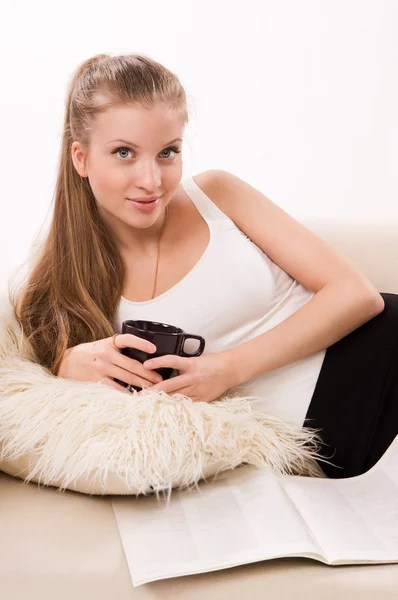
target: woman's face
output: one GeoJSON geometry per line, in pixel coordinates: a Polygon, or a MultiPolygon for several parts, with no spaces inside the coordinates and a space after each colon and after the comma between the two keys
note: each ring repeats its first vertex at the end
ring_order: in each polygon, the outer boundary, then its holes
{"type": "Polygon", "coordinates": [[[184,125],[182,119],[165,104],[159,103],[152,108],[145,108],[141,106],[119,105],[96,115],[90,141],[89,152],[85,152],[77,141],[72,144],[72,158],[75,166],[80,175],[88,178],[101,214],[122,238],[126,228],[148,229],[157,221],[179,185],[182,175],[182,144],[184,125]],[[153,196],[161,198],[151,211],[140,210],[130,199],[148,198],[153,196]]]}

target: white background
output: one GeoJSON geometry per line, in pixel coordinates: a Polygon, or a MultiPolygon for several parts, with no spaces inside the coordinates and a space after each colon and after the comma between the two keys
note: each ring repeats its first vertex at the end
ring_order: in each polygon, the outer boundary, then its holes
{"type": "Polygon", "coordinates": [[[190,119],[183,146],[184,175],[214,168],[227,169],[252,184],[301,222],[327,220],[396,223],[398,232],[398,34],[398,0],[246,0],[242,3],[223,0],[124,1],[14,2],[0,1],[0,124],[1,128],[0,287],[6,285],[10,275],[26,260],[31,243],[51,214],[67,82],[80,62],[97,53],[145,53],[177,73],[188,94],[190,119]]]}

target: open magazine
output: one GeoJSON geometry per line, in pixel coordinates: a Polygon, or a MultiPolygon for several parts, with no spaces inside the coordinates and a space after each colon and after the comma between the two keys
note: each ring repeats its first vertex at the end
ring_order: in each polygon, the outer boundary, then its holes
{"type": "Polygon", "coordinates": [[[298,476],[276,476],[249,465],[243,465],[231,471],[222,472],[215,479],[199,482],[199,490],[173,491],[168,505],[167,498],[152,496],[130,496],[114,498],[112,502],[134,587],[157,580],[219,570],[254,562],[283,557],[307,557],[330,565],[398,562],[398,435],[379,462],[368,472],[357,477],[342,479],[321,479],[298,476]]]}

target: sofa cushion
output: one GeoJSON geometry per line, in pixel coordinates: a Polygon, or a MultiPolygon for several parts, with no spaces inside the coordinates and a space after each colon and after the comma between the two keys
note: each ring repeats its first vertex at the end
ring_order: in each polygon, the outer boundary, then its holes
{"type": "Polygon", "coordinates": [[[53,488],[38,487],[0,473],[0,597],[5,600],[54,600],[128,600],[160,598],[166,600],[239,600],[243,597],[251,599],[305,600],[318,598],[324,600],[395,600],[398,587],[398,565],[370,565],[330,567],[309,559],[281,559],[261,562],[203,574],[157,581],[133,588],[109,497],[92,497],[67,490],[61,493],[53,488]]]}

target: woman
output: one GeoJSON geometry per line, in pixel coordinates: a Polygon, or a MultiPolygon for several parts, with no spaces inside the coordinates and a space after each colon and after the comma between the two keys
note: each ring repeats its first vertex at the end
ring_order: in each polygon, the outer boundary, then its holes
{"type": "Polygon", "coordinates": [[[75,72],[68,90],[59,170],[56,187],[54,212],[50,229],[21,295],[13,298],[14,311],[40,362],[56,376],[84,381],[102,381],[125,392],[117,380],[133,385],[187,395],[195,401],[210,402],[231,388],[258,396],[261,407],[297,424],[321,429],[325,443],[324,455],[337,466],[321,465],[326,474],[334,478],[359,474],[376,462],[395,436],[396,418],[391,430],[390,400],[395,390],[389,369],[395,344],[391,323],[396,322],[398,305],[394,294],[380,295],[373,285],[345,259],[246,182],[225,171],[211,170],[194,177],[182,177],[182,141],[188,117],[186,95],[176,75],[145,55],[110,56],[102,54],[85,61],[75,72]],[[142,364],[120,353],[125,346],[154,352],[149,342],[128,334],[116,335],[125,319],[147,319],[170,323],[206,338],[206,352],[196,359],[165,355],[142,364]],[[164,382],[153,369],[172,366],[179,374],[164,382]]]}

